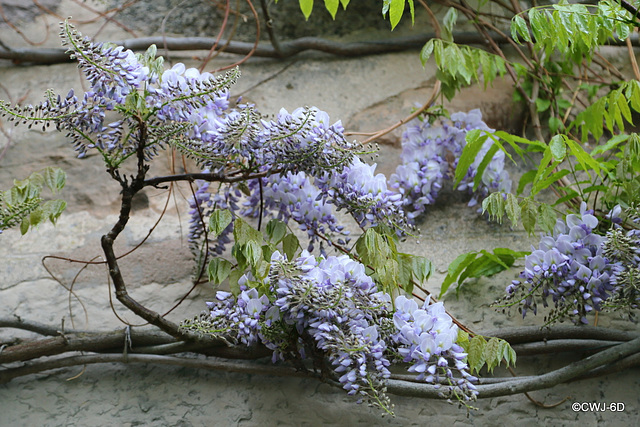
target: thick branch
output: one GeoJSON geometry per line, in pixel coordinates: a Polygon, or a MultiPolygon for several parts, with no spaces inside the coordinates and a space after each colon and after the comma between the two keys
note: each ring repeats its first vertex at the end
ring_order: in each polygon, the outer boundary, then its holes
{"type": "MultiPolygon", "coordinates": [[[[73,351],[85,351],[98,352],[112,350],[124,351],[125,346],[126,330],[122,329],[117,331],[99,332],[83,332],[60,335],[60,336],[29,341],[16,345],[5,347],[0,354],[0,363],[6,363],[29,360],[45,356],[50,356],[73,351]]],[[[157,331],[130,329],[130,337],[132,345],[139,346],[157,345],[175,342],[175,339],[163,332],[157,331]]]]}
{"type": "MultiPolygon", "coordinates": [[[[422,35],[345,43],[314,37],[305,37],[290,41],[280,43],[280,53],[268,43],[260,43],[253,55],[258,57],[287,58],[308,50],[324,52],[335,55],[348,57],[378,54],[415,49],[420,49],[426,42],[435,37],[431,32],[422,35]]],[[[215,43],[215,38],[209,37],[185,37],[181,38],[167,37],[145,37],[118,41],[114,42],[132,50],[145,50],[152,44],[163,46],[172,51],[185,51],[204,50],[209,51],[215,43]]],[[[0,48],[0,59],[8,59],[17,64],[51,64],[68,62],[72,61],[64,49],[42,48],[14,48],[9,50],[0,48]]],[[[219,45],[226,45],[224,52],[245,55],[250,52],[254,43],[220,40],[219,45]]],[[[456,43],[484,45],[485,41],[484,37],[477,33],[466,32],[454,34],[456,43]]],[[[496,43],[501,44],[509,43],[507,39],[497,34],[490,32],[491,37],[496,43]]],[[[625,41],[613,40],[607,42],[613,45],[622,45],[625,41]]],[[[639,43],[638,37],[634,34],[631,38],[634,45],[639,43]]]]}
{"type": "Polygon", "coordinates": [[[72,333],[84,332],[86,331],[72,330],[68,330],[62,331],[62,327],[57,327],[44,324],[23,319],[21,317],[13,315],[15,316],[4,318],[0,318],[0,328],[11,328],[29,331],[37,333],[41,335],[50,336],[55,336],[59,335],[63,332],[72,333]]]}
{"type": "Polygon", "coordinates": [[[551,340],[547,341],[518,344],[513,345],[512,347],[519,357],[522,356],[567,352],[579,352],[600,351],[605,348],[620,344],[620,341],[569,339],[562,339],[560,340],[551,340]]]}
{"type": "Polygon", "coordinates": [[[311,373],[301,372],[293,368],[269,365],[262,365],[250,363],[234,362],[219,360],[184,358],[168,356],[146,355],[101,354],[94,355],[73,356],[51,360],[35,362],[25,366],[0,371],[0,383],[6,383],[15,378],[50,370],[73,366],[101,363],[151,363],[201,369],[207,369],[253,374],[263,374],[277,376],[309,377],[311,373]]]}
{"type": "MultiPolygon", "coordinates": [[[[640,337],[628,342],[603,351],[597,354],[546,374],[497,384],[478,385],[479,398],[487,398],[515,394],[549,388],[564,382],[569,381],[599,367],[615,362],[626,357],[640,352],[640,337]]],[[[431,385],[410,383],[394,380],[388,380],[387,385],[388,392],[398,395],[415,397],[438,398],[441,391],[431,385]]]]}
{"type": "Polygon", "coordinates": [[[250,174],[242,174],[235,176],[229,176],[228,174],[210,173],[195,173],[177,174],[152,178],[145,180],[144,185],[145,187],[150,186],[155,187],[166,183],[184,181],[193,182],[196,180],[202,180],[210,182],[231,183],[245,181],[253,179],[265,177],[273,174],[280,173],[281,169],[275,169],[267,171],[254,173],[250,174]]]}
{"type": "Polygon", "coordinates": [[[179,341],[163,331],[147,328],[143,329],[131,328],[128,333],[126,329],[101,332],[83,332],[69,333],[50,338],[31,340],[4,347],[0,353],[0,364],[30,360],[45,356],[53,356],[69,352],[80,351],[103,353],[138,353],[171,354],[182,352],[189,352],[232,359],[243,359],[250,360],[270,356],[271,352],[265,347],[260,345],[251,347],[241,346],[229,346],[222,340],[216,340],[212,339],[205,342],[189,342],[179,341]]]}
{"type": "Polygon", "coordinates": [[[536,326],[527,327],[507,328],[493,331],[481,332],[482,336],[502,338],[507,341],[512,345],[545,340],[570,339],[586,339],[599,340],[622,341],[629,341],[640,337],[640,333],[623,331],[591,326],[555,326],[551,328],[542,329],[536,326]]]}

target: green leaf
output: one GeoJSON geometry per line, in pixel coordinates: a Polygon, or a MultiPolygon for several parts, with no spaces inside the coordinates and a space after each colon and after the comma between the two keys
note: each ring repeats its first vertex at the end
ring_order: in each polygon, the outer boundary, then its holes
{"type": "Polygon", "coordinates": [[[217,209],[210,215],[209,222],[210,238],[215,239],[228,227],[232,220],[232,213],[228,210],[224,209],[224,210],[217,209]]]}
{"type": "Polygon", "coordinates": [[[270,220],[266,227],[266,233],[270,240],[273,244],[277,244],[282,241],[287,231],[286,224],[282,221],[274,218],[270,220]]]}
{"type": "Polygon", "coordinates": [[[487,343],[484,347],[483,354],[484,359],[487,366],[487,370],[492,373],[494,368],[499,365],[503,357],[501,345],[499,338],[491,337],[487,343]]]}
{"type": "Polygon", "coordinates": [[[423,67],[425,67],[426,63],[431,56],[433,52],[434,48],[434,43],[438,40],[436,39],[430,39],[422,48],[420,54],[420,59],[423,67]]]}
{"type": "Polygon", "coordinates": [[[540,98],[536,98],[535,100],[536,108],[537,112],[543,112],[547,110],[550,106],[551,105],[551,101],[547,99],[540,98]]]}
{"type": "Polygon", "coordinates": [[[28,218],[26,218],[22,220],[20,227],[20,231],[22,235],[25,235],[28,231],[30,224],[30,222],[28,218]]]}
{"type": "Polygon", "coordinates": [[[65,186],[66,180],[66,174],[61,168],[48,167],[43,171],[44,181],[49,188],[54,194],[59,191],[65,186]]]}
{"type": "Polygon", "coordinates": [[[467,358],[470,372],[473,374],[474,370],[477,373],[482,367],[485,363],[484,354],[484,348],[486,344],[486,340],[481,336],[478,335],[473,337],[469,341],[469,346],[467,358]]]}
{"type": "Polygon", "coordinates": [[[262,247],[257,241],[251,240],[242,245],[242,251],[246,259],[251,267],[255,267],[259,264],[263,257],[262,247]]]}
{"type": "Polygon", "coordinates": [[[376,270],[384,264],[391,254],[391,248],[387,240],[374,229],[370,227],[358,240],[356,243],[356,250],[363,263],[370,266],[376,270]]]}
{"type": "Polygon", "coordinates": [[[208,269],[208,277],[211,282],[216,286],[220,285],[224,280],[228,278],[231,271],[232,264],[228,260],[221,258],[214,258],[209,262],[208,269]]]}
{"type": "Polygon", "coordinates": [[[450,6],[442,20],[443,24],[442,29],[444,30],[443,39],[452,43],[453,39],[453,29],[457,21],[458,14],[456,9],[450,6]]]}
{"type": "Polygon", "coordinates": [[[236,296],[240,294],[240,287],[238,283],[239,279],[244,275],[244,269],[237,268],[233,270],[232,270],[229,275],[229,285],[231,293],[236,296]]]}
{"type": "Polygon", "coordinates": [[[325,6],[327,10],[331,15],[334,20],[337,12],[340,1],[338,0],[324,0],[325,6]]]}
{"type": "Polygon", "coordinates": [[[501,147],[499,143],[494,143],[489,149],[478,166],[476,171],[476,175],[474,178],[474,188],[473,186],[474,191],[477,190],[482,181],[484,173],[487,167],[492,161],[495,154],[501,147]]]}
{"type": "Polygon", "coordinates": [[[36,226],[40,224],[41,222],[45,220],[45,216],[43,211],[41,207],[38,207],[30,213],[29,218],[30,226],[36,226]]]}
{"type": "Polygon", "coordinates": [[[389,291],[393,291],[395,287],[396,289],[399,273],[399,265],[397,260],[388,258],[390,259],[386,259],[385,263],[377,268],[376,272],[377,276],[383,287],[389,291]]]}
{"type": "Polygon", "coordinates": [[[403,253],[399,253],[397,257],[398,267],[398,283],[407,293],[411,293],[407,288],[412,290],[413,286],[412,282],[413,276],[413,255],[403,253]]]}
{"type": "Polygon", "coordinates": [[[469,344],[469,334],[461,329],[458,330],[458,335],[456,341],[456,343],[462,347],[464,351],[464,352],[468,352],[469,344]]]}
{"type": "Polygon", "coordinates": [[[478,153],[489,136],[483,130],[475,129],[468,132],[466,136],[466,144],[464,147],[456,168],[455,175],[455,186],[457,186],[466,175],[470,167],[474,162],[478,153]]]}
{"type": "Polygon", "coordinates": [[[243,246],[249,242],[254,242],[260,245],[263,243],[263,237],[261,233],[250,225],[244,220],[240,217],[236,217],[234,223],[234,229],[233,231],[236,244],[243,246]]]}
{"type": "Polygon", "coordinates": [[[37,172],[33,172],[29,177],[29,178],[23,181],[17,181],[21,183],[18,187],[22,189],[28,189],[28,194],[32,193],[30,194],[38,195],[42,189],[45,183],[45,179],[44,179],[43,175],[37,172]]]}
{"type": "Polygon", "coordinates": [[[45,216],[51,223],[55,224],[57,220],[60,216],[68,204],[63,200],[57,200],[50,200],[46,202],[42,205],[42,211],[45,216]]]}
{"type": "Polygon", "coordinates": [[[455,283],[457,279],[466,267],[474,261],[477,255],[477,252],[469,252],[459,255],[448,267],[448,273],[444,280],[442,284],[440,293],[438,298],[442,298],[442,297],[447,291],[451,284],[455,283]]]}
{"type": "Polygon", "coordinates": [[[562,169],[553,173],[549,176],[535,183],[532,188],[532,194],[536,194],[541,191],[547,188],[562,178],[570,173],[570,171],[566,169],[562,169]]]}
{"type": "Polygon", "coordinates": [[[585,171],[588,171],[590,169],[594,170],[600,177],[601,174],[601,169],[598,161],[595,159],[588,153],[579,145],[574,141],[569,138],[567,138],[566,142],[570,149],[572,154],[573,154],[585,171]]]}
{"type": "Polygon", "coordinates": [[[520,218],[521,210],[520,206],[519,206],[517,198],[511,193],[507,193],[507,197],[505,201],[505,212],[508,218],[510,219],[512,228],[516,227],[520,218]]]}
{"type": "Polygon", "coordinates": [[[527,42],[531,42],[529,31],[525,21],[521,15],[515,15],[512,21],[511,26],[511,33],[512,37],[516,42],[520,43],[518,35],[522,37],[523,40],[527,42]]]}
{"type": "Polygon", "coordinates": [[[295,255],[298,250],[299,246],[300,246],[298,238],[294,234],[290,233],[283,238],[282,242],[283,250],[286,255],[288,260],[292,260],[295,259],[295,255]]]}
{"type": "Polygon", "coordinates": [[[518,195],[522,194],[526,185],[532,182],[536,175],[536,170],[530,170],[528,171],[522,175],[519,181],[516,194],[518,195]]]}
{"type": "Polygon", "coordinates": [[[524,198],[520,204],[521,212],[521,217],[522,223],[524,228],[530,236],[534,234],[537,217],[537,210],[534,202],[532,198],[524,198]]]}
{"type": "Polygon", "coordinates": [[[548,121],[549,129],[552,134],[557,132],[559,130],[558,129],[562,128],[563,124],[561,119],[557,117],[553,116],[549,117],[548,121]]]}
{"type": "Polygon", "coordinates": [[[620,144],[627,141],[629,139],[629,135],[623,134],[615,135],[604,144],[598,146],[594,148],[591,152],[591,156],[593,156],[604,153],[604,152],[609,151],[616,147],[620,144]]]}
{"type": "Polygon", "coordinates": [[[544,152],[543,157],[539,166],[536,172],[536,176],[534,177],[532,189],[531,194],[532,196],[536,194],[540,191],[535,191],[535,187],[536,183],[545,177],[552,172],[555,167],[554,165],[549,166],[550,162],[551,164],[552,156],[550,146],[547,146],[544,152]]]}
{"type": "Polygon", "coordinates": [[[299,0],[300,9],[305,17],[306,21],[309,18],[312,12],[313,6],[313,0],[299,0]]]}
{"type": "Polygon", "coordinates": [[[413,256],[413,274],[415,278],[419,283],[423,283],[427,281],[433,272],[433,266],[430,260],[424,257],[420,256],[413,256]]]}
{"type": "Polygon", "coordinates": [[[568,139],[563,135],[558,134],[554,136],[549,143],[549,145],[552,157],[555,161],[559,161],[559,162],[563,161],[566,155],[566,150],[565,139],[568,139]]]}
{"type": "Polygon", "coordinates": [[[501,344],[501,348],[502,358],[505,362],[506,366],[510,365],[515,366],[517,355],[516,357],[516,353],[510,345],[509,343],[503,340],[500,340],[501,344]]]}
{"type": "Polygon", "coordinates": [[[538,208],[538,222],[542,230],[550,234],[552,233],[556,223],[556,216],[555,212],[551,206],[545,203],[541,203],[538,208]]]}
{"type": "Polygon", "coordinates": [[[391,25],[391,29],[393,30],[401,20],[404,11],[405,5],[405,0],[390,0],[389,13],[389,18],[391,25]]]}
{"type": "Polygon", "coordinates": [[[502,218],[505,213],[505,201],[501,192],[497,192],[491,193],[488,197],[484,199],[482,205],[483,213],[488,212],[490,219],[494,220],[500,223],[502,222],[502,218]]]}
{"type": "Polygon", "coordinates": [[[246,269],[247,265],[247,261],[246,257],[244,253],[244,245],[242,245],[234,244],[231,251],[232,256],[235,258],[237,265],[237,270],[241,270],[243,271],[246,269]]]}

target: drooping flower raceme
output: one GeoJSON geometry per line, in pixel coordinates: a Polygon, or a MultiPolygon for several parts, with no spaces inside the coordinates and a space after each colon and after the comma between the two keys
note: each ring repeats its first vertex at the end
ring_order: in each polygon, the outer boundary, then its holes
{"type": "Polygon", "coordinates": [[[378,291],[374,282],[365,272],[364,265],[345,256],[315,257],[303,250],[303,254],[292,262],[278,252],[273,253],[271,261],[269,298],[260,297],[252,290],[243,289],[235,300],[229,293],[219,291],[216,302],[209,303],[210,311],[207,316],[183,324],[184,327],[219,336],[231,342],[255,343],[257,339],[274,352],[273,359],[312,359],[322,370],[325,357],[332,374],[349,394],[361,396],[390,411],[392,405],[384,392],[384,379],[389,377],[390,361],[402,361],[412,364],[408,371],[417,373],[419,379],[442,387],[443,395],[471,401],[476,395],[472,377],[464,360],[466,355],[457,342],[458,330],[441,304],[425,305],[419,309],[416,303],[404,297],[398,297],[395,302],[396,311],[391,310],[391,298],[386,293],[378,291]]]}
{"type": "MultiPolygon", "coordinates": [[[[424,212],[427,206],[434,203],[445,181],[453,176],[463,149],[466,144],[465,137],[470,130],[478,129],[488,133],[493,132],[481,119],[480,110],[473,110],[468,113],[456,113],[451,115],[451,121],[441,120],[440,126],[417,119],[408,124],[402,136],[402,146],[401,163],[390,177],[390,185],[403,196],[404,206],[407,216],[413,220],[424,212]]],[[[504,152],[497,151],[483,173],[481,185],[474,191],[474,181],[479,165],[491,146],[492,141],[488,139],[484,144],[466,175],[459,184],[458,189],[473,194],[469,205],[474,206],[492,191],[510,191],[511,181],[508,174],[504,169],[504,152]]]]}
{"type": "Polygon", "coordinates": [[[539,298],[546,308],[549,297],[555,305],[547,320],[548,323],[569,318],[576,323],[588,323],[587,314],[597,311],[601,311],[605,302],[614,295],[616,301],[620,301],[620,295],[633,295],[631,302],[628,298],[621,298],[629,305],[637,304],[639,295],[633,291],[633,283],[627,283],[628,273],[637,268],[640,257],[640,241],[637,230],[623,232],[610,214],[614,227],[605,237],[595,232],[599,222],[583,201],[580,213],[567,215],[565,221],[558,220],[553,234],[542,237],[538,248],[525,258],[525,270],[520,274],[521,280],[517,280],[507,287],[507,300],[518,304],[524,317],[529,309],[536,313],[539,298]]]}
{"type": "Polygon", "coordinates": [[[418,374],[417,379],[433,384],[448,383],[449,387],[442,392],[450,396],[460,396],[467,400],[473,400],[477,394],[476,389],[473,383],[477,379],[469,374],[469,368],[465,360],[467,355],[462,348],[456,343],[458,335],[458,328],[446,312],[442,303],[429,304],[427,299],[422,308],[418,308],[417,302],[400,295],[395,301],[396,311],[393,317],[394,325],[397,332],[392,335],[392,339],[403,362],[412,364],[408,370],[418,374]],[[453,371],[457,371],[461,376],[454,380],[453,371]]]}
{"type": "MultiPolygon", "coordinates": [[[[285,324],[292,325],[303,340],[299,350],[303,356],[320,353],[328,358],[345,389],[351,394],[360,393],[364,395],[375,394],[381,379],[389,376],[389,362],[385,357],[386,344],[377,329],[380,320],[388,316],[390,301],[387,295],[379,291],[371,279],[365,274],[364,266],[345,255],[338,257],[332,256],[318,260],[305,251],[294,263],[290,263],[276,251],[272,258],[272,286],[277,298],[274,304],[279,309],[280,315],[285,324]],[[310,347],[306,338],[311,339],[315,346],[310,347]]],[[[277,351],[277,343],[268,343],[277,351]]]]}

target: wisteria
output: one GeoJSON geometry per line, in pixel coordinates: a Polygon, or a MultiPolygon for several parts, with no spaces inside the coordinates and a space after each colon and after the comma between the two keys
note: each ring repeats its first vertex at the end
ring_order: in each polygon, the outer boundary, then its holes
{"type": "Polygon", "coordinates": [[[564,221],[558,220],[552,235],[543,236],[538,248],[525,258],[525,268],[520,275],[521,280],[515,280],[506,288],[508,304],[516,304],[524,317],[529,310],[537,313],[539,300],[546,307],[550,298],[554,306],[547,318],[547,323],[569,319],[576,323],[588,324],[587,314],[603,310],[605,303],[630,306],[637,306],[638,298],[636,275],[640,252],[640,240],[638,230],[624,232],[618,223],[620,209],[618,206],[608,215],[614,226],[605,236],[597,233],[599,222],[583,201],[579,214],[568,214],[564,221]]]}
{"type": "MultiPolygon", "coordinates": [[[[466,142],[465,138],[468,131],[478,129],[488,133],[493,132],[482,120],[480,111],[476,109],[466,113],[461,112],[452,114],[449,121],[442,119],[439,125],[420,119],[415,119],[408,125],[402,136],[402,146],[401,163],[390,177],[390,186],[402,195],[407,216],[413,220],[425,212],[427,206],[434,204],[446,180],[452,177],[466,142]]],[[[509,192],[511,184],[508,173],[504,168],[504,152],[497,151],[482,175],[482,183],[474,192],[473,181],[480,163],[492,144],[489,138],[485,143],[457,189],[473,194],[469,205],[474,206],[490,192],[497,191],[509,192]]]]}
{"type": "Polygon", "coordinates": [[[431,304],[427,300],[421,309],[413,299],[409,299],[404,296],[398,296],[395,301],[396,310],[393,317],[394,325],[397,331],[392,335],[392,339],[403,362],[412,363],[408,370],[418,374],[415,379],[438,385],[442,382],[450,385],[445,392],[450,397],[454,397],[459,400],[473,400],[477,394],[474,383],[478,380],[470,374],[468,365],[465,360],[467,355],[461,346],[457,344],[458,328],[446,312],[442,302],[431,304]],[[460,377],[454,378],[453,370],[459,373],[460,377]]]}
{"type": "MultiPolygon", "coordinates": [[[[386,394],[385,384],[392,363],[406,363],[418,379],[438,387],[442,395],[465,403],[477,397],[462,346],[458,344],[458,328],[440,303],[419,306],[402,295],[393,301],[391,295],[403,292],[399,283],[401,267],[404,281],[425,280],[430,270],[427,259],[397,252],[395,242],[410,226],[410,222],[435,198],[445,176],[450,173],[449,155],[459,156],[469,129],[489,131],[478,112],[454,115],[440,127],[420,123],[408,129],[403,162],[421,178],[407,177],[410,188],[401,183],[402,165],[389,186],[386,177],[359,157],[372,152],[345,138],[341,121],[331,122],[329,115],[313,106],[281,111],[269,120],[254,105],[231,101],[230,88],[240,73],[235,69],[219,77],[178,63],[165,70],[154,46],[141,55],[117,46],[90,42],[66,22],[62,27],[66,44],[90,82],[90,89],[79,98],[72,90],[65,98],[49,92],[45,101],[36,107],[0,107],[16,122],[57,126],[67,132],[81,158],[93,151],[100,154],[111,177],[121,185],[123,204],[118,226],[102,241],[106,253],[112,250],[113,240],[125,226],[134,194],[147,186],[159,188],[167,182],[186,181],[190,184],[188,240],[198,262],[198,280],[208,271],[210,280],[221,283],[229,279],[230,292],[218,290],[206,313],[181,324],[181,333],[207,334],[224,340],[230,345],[263,345],[273,351],[273,361],[284,360],[319,371],[324,379],[391,413],[393,406],[386,394]],[[200,172],[168,177],[147,178],[152,158],[168,147],[196,161],[200,172]],[[360,243],[370,255],[365,264],[349,246],[349,234],[338,211],[347,212],[370,239],[360,243]],[[260,226],[268,215],[281,221],[279,238],[265,239],[260,226]],[[299,241],[286,225],[292,222],[305,233],[310,245],[300,253],[299,241]],[[344,253],[339,256],[327,256],[324,245],[334,245],[344,253]],[[219,258],[232,242],[231,253],[236,263],[219,258]],[[124,175],[122,167],[128,160],[136,173],[124,175]],[[208,224],[225,210],[218,228],[208,224]],[[255,229],[241,216],[256,218],[259,226],[255,229]],[[311,254],[320,240],[320,256],[311,254]],[[377,225],[382,234],[370,234],[377,225]]],[[[506,176],[502,171],[503,157],[496,156],[485,172],[480,192],[505,188],[506,176]]],[[[463,184],[473,179],[473,166],[463,184]]],[[[117,286],[125,286],[118,276],[117,286]]],[[[117,276],[118,268],[109,269],[117,276]]]]}
{"type": "Polygon", "coordinates": [[[390,412],[392,406],[384,391],[384,380],[390,376],[389,365],[396,360],[411,363],[408,371],[418,373],[417,379],[441,386],[443,395],[462,401],[473,400],[476,395],[473,383],[476,379],[469,374],[463,349],[457,344],[458,330],[440,303],[430,305],[426,303],[420,310],[415,302],[403,296],[396,298],[394,313],[389,295],[378,290],[374,281],[366,274],[364,265],[345,255],[316,258],[306,251],[293,261],[276,251],[271,258],[269,298],[245,287],[247,277],[243,276],[240,293],[235,299],[229,292],[217,292],[216,301],[208,303],[209,313],[183,323],[184,328],[219,337],[233,343],[251,344],[260,342],[273,351],[273,360],[309,359],[323,371],[327,369],[349,394],[358,395],[390,412]],[[331,366],[323,365],[325,357],[331,366]]]}

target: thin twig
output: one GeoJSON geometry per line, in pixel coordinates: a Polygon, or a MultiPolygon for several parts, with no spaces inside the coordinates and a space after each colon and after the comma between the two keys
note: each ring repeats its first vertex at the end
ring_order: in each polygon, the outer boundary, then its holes
{"type": "Polygon", "coordinates": [[[378,131],[374,134],[360,143],[363,145],[367,144],[387,134],[417,117],[425,111],[434,102],[438,95],[440,90],[441,84],[440,80],[437,80],[434,85],[432,92],[429,98],[425,103],[425,104],[410,115],[399,121],[393,125],[385,129],[378,131]]]}

